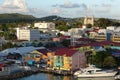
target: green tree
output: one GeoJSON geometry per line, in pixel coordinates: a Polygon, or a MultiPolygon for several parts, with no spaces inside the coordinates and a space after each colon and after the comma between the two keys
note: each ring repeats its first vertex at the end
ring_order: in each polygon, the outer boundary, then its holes
{"type": "Polygon", "coordinates": [[[43,46],[42,42],[39,42],[38,44],[38,48],[39,47],[43,46]]]}
{"type": "Polygon", "coordinates": [[[57,34],[58,38],[59,37],[63,35],[60,33],[57,34]]]}
{"type": "Polygon", "coordinates": [[[113,67],[117,64],[116,63],[115,59],[111,56],[107,56],[104,60],[103,65],[106,67],[113,67]]]}
{"type": "Polygon", "coordinates": [[[57,28],[56,29],[60,30],[61,31],[66,31],[71,28],[70,26],[60,25],[55,27],[57,28]]]}
{"type": "Polygon", "coordinates": [[[101,18],[99,19],[95,22],[95,26],[102,27],[102,28],[106,28],[107,26],[111,26],[111,22],[112,23],[109,19],[101,18]]]}
{"type": "Polygon", "coordinates": [[[3,29],[3,26],[0,24],[0,31],[4,30],[3,29]]]}
{"type": "Polygon", "coordinates": [[[4,32],[0,32],[0,35],[1,37],[4,36],[4,32]]]}
{"type": "Polygon", "coordinates": [[[16,32],[16,30],[12,28],[11,30],[10,28],[10,33],[15,34],[16,32]]]}
{"type": "Polygon", "coordinates": [[[18,37],[14,34],[8,34],[8,39],[11,40],[16,40],[17,38],[18,37]]]}
{"type": "Polygon", "coordinates": [[[2,46],[2,49],[13,48],[15,46],[10,42],[8,42],[2,46]]]}
{"type": "Polygon", "coordinates": [[[93,65],[94,64],[99,67],[104,67],[103,64],[105,58],[112,55],[110,54],[112,53],[105,51],[100,51],[96,52],[96,55],[93,55],[93,59],[92,57],[93,61],[93,65]]]}
{"type": "Polygon", "coordinates": [[[88,27],[86,28],[91,28],[93,26],[90,24],[85,25],[88,27]]]}
{"type": "Polygon", "coordinates": [[[2,24],[2,31],[6,31],[4,32],[9,31],[8,26],[7,28],[6,24],[2,24]]]}

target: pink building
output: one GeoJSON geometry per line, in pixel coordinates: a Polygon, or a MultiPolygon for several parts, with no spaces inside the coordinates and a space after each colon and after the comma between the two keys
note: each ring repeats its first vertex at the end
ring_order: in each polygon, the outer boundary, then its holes
{"type": "Polygon", "coordinates": [[[76,70],[81,68],[86,67],[87,61],[87,59],[85,55],[85,52],[81,52],[79,51],[73,55],[72,56],[72,70],[76,70]]]}

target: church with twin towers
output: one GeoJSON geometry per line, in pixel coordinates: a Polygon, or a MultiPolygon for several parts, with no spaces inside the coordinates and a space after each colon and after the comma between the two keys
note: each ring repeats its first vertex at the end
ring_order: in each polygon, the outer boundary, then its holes
{"type": "Polygon", "coordinates": [[[91,19],[89,16],[89,19],[86,15],[84,18],[84,25],[91,24],[93,27],[94,25],[94,16],[91,16],[91,19]]]}

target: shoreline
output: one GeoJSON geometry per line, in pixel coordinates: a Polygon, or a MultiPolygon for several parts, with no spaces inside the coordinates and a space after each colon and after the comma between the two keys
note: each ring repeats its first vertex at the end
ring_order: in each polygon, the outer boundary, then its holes
{"type": "Polygon", "coordinates": [[[72,72],[68,71],[54,70],[40,69],[39,69],[35,68],[37,69],[26,71],[18,72],[13,74],[2,76],[0,76],[0,80],[8,80],[20,78],[29,76],[33,74],[42,73],[48,73],[56,75],[67,76],[72,76],[74,74],[72,72]]]}

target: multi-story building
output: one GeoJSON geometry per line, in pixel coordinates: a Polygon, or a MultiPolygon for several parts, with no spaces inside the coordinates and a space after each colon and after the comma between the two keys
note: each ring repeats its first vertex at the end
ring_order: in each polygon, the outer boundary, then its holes
{"type": "Polygon", "coordinates": [[[38,23],[34,23],[34,27],[38,27],[40,29],[52,29],[50,30],[55,29],[55,24],[51,22],[36,22],[38,23]]]}
{"type": "Polygon", "coordinates": [[[52,36],[50,37],[56,37],[56,35],[59,31],[58,32],[55,28],[55,23],[51,22],[36,22],[38,23],[34,23],[34,28],[38,28],[41,32],[46,33],[50,35],[52,36]]]}
{"type": "Polygon", "coordinates": [[[53,60],[53,67],[54,69],[67,70],[74,70],[78,69],[82,67],[85,67],[86,65],[86,58],[84,52],[80,52],[79,50],[74,50],[66,48],[62,48],[55,51],[55,56],[53,58],[54,62],[53,60]]]}
{"type": "Polygon", "coordinates": [[[40,31],[36,29],[24,29],[26,28],[23,29],[17,28],[17,39],[20,40],[25,40],[32,41],[36,40],[39,41],[40,39],[40,31]]]}
{"type": "Polygon", "coordinates": [[[112,41],[115,42],[120,42],[120,33],[114,33],[111,38],[112,41]]]}
{"type": "Polygon", "coordinates": [[[75,46],[76,40],[77,39],[83,37],[84,33],[85,34],[84,30],[83,30],[80,28],[72,28],[67,31],[70,33],[71,39],[71,46],[75,46]]]}
{"type": "Polygon", "coordinates": [[[97,35],[93,38],[97,41],[106,41],[107,39],[107,38],[106,34],[99,34],[97,35]]]}

